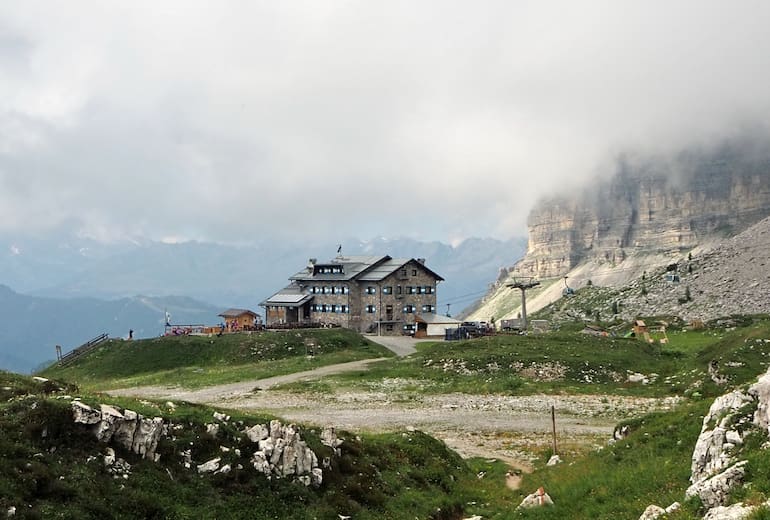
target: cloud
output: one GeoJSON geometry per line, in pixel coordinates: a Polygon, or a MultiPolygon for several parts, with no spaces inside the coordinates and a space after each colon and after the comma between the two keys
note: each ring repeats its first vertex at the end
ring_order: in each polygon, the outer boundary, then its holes
{"type": "Polygon", "coordinates": [[[446,240],[469,236],[522,234],[530,205],[544,193],[581,184],[617,153],[630,148],[663,152],[696,143],[716,142],[752,120],[765,121],[770,114],[770,94],[765,87],[770,63],[770,36],[763,25],[770,8],[759,2],[517,2],[298,2],[137,2],[121,5],[82,1],[58,8],[42,1],[0,5],[0,65],[0,230],[43,229],[74,221],[82,233],[106,240],[130,237],[248,241],[258,236],[406,236],[446,240]]]}

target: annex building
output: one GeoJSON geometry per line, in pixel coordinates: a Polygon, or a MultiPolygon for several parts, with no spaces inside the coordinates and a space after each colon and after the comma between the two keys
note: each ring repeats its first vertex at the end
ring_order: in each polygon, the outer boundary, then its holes
{"type": "Polygon", "coordinates": [[[266,310],[266,326],[307,322],[334,324],[361,332],[378,332],[384,335],[412,333],[416,330],[416,316],[436,313],[436,285],[444,279],[426,266],[424,259],[399,259],[388,256],[339,256],[327,262],[320,263],[310,258],[307,267],[290,277],[290,284],[261,303],[266,310]]]}

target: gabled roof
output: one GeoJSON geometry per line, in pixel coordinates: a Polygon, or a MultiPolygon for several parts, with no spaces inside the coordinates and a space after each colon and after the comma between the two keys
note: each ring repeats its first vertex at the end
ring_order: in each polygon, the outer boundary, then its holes
{"type": "Polygon", "coordinates": [[[408,264],[412,263],[422,269],[423,269],[440,281],[444,281],[444,278],[425,266],[423,263],[414,259],[406,258],[388,258],[390,259],[366,271],[363,275],[357,279],[361,281],[380,281],[408,264]]]}
{"type": "Polygon", "coordinates": [[[350,281],[358,278],[361,274],[382,263],[392,258],[386,255],[384,256],[339,256],[327,262],[318,262],[307,267],[289,278],[290,280],[301,281],[350,281]],[[314,274],[312,266],[317,267],[325,266],[342,267],[343,272],[334,274],[330,273],[318,273],[314,274]]]}
{"type": "Polygon", "coordinates": [[[229,309],[222,312],[218,316],[226,318],[235,318],[247,314],[255,318],[257,315],[256,313],[250,310],[246,309],[238,309],[232,308],[234,309],[229,309]]]}

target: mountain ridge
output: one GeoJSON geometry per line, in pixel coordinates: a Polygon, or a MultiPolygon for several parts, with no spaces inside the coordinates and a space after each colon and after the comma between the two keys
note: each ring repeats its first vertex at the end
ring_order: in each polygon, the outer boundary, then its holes
{"type": "MultiPolygon", "coordinates": [[[[513,279],[525,277],[537,279],[542,285],[527,294],[527,312],[533,312],[558,300],[566,290],[593,284],[618,288],[662,267],[705,254],[762,221],[770,214],[770,155],[757,153],[748,145],[738,143],[709,151],[683,152],[667,161],[654,158],[642,161],[635,168],[620,160],[614,175],[595,184],[574,195],[540,202],[530,213],[527,254],[513,266],[502,271],[493,288],[469,314],[469,319],[511,318],[521,312],[519,291],[512,292],[507,286],[513,279]],[[748,149],[753,152],[742,157],[741,151],[748,149]]],[[[749,313],[763,307],[744,300],[742,309],[732,306],[731,311],[749,313]]],[[[638,313],[655,310],[640,304],[638,313]]],[[[729,264],[718,268],[729,271],[729,264]]],[[[701,314],[713,318],[710,311],[701,314]]]]}

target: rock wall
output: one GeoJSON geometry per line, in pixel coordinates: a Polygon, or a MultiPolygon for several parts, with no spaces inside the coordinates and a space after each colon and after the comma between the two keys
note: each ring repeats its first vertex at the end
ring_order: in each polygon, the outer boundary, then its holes
{"type": "Polygon", "coordinates": [[[710,153],[684,153],[672,159],[651,159],[644,161],[619,160],[615,174],[609,179],[596,181],[581,192],[540,202],[531,212],[528,220],[529,240],[526,256],[513,268],[513,274],[543,278],[562,276],[584,260],[595,260],[616,264],[623,262],[629,255],[680,252],[693,248],[714,237],[721,237],[741,230],[770,214],[770,159],[743,146],[731,145],[710,153]]]}

